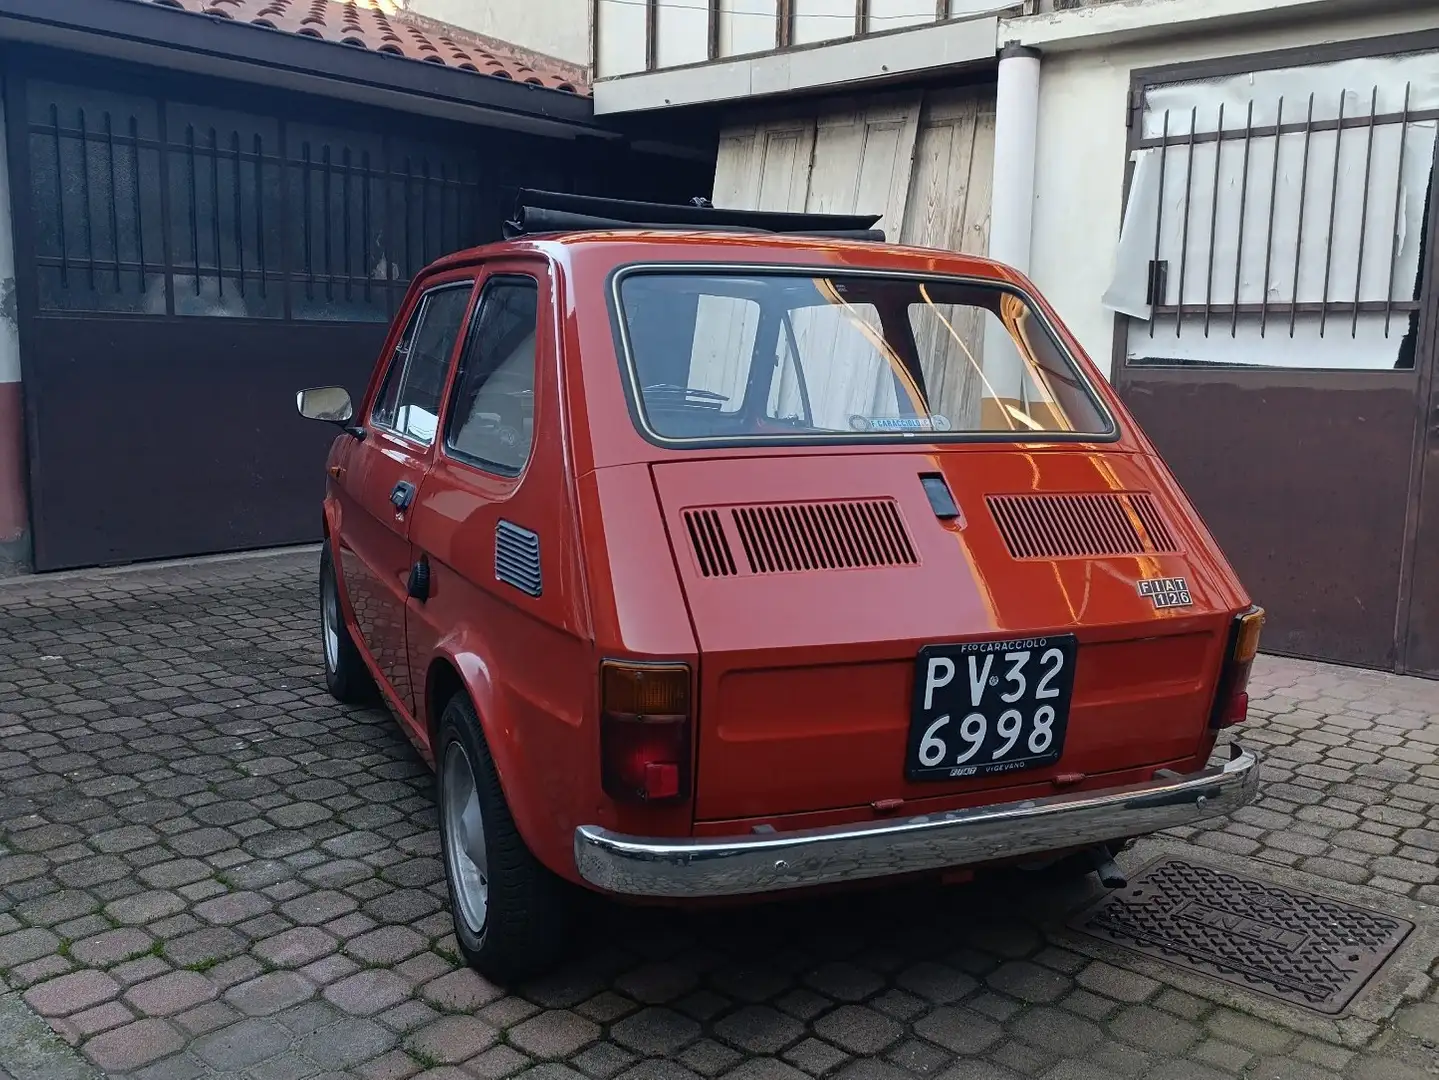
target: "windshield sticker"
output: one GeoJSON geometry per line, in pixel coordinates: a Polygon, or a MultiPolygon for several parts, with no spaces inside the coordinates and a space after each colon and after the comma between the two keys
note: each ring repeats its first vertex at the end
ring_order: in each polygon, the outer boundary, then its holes
{"type": "Polygon", "coordinates": [[[927,417],[869,417],[855,414],[850,417],[850,428],[856,432],[877,431],[902,431],[906,432],[919,431],[946,432],[952,429],[947,417],[937,413],[927,417]]]}
{"type": "Polygon", "coordinates": [[[1144,579],[1137,581],[1139,595],[1150,597],[1156,609],[1163,609],[1192,606],[1193,600],[1185,579],[1181,577],[1174,578],[1144,579]]]}

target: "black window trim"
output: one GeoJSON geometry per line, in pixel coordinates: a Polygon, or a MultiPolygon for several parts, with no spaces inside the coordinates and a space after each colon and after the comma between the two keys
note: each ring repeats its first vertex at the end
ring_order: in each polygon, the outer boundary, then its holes
{"type": "Polygon", "coordinates": [[[451,440],[456,401],[460,385],[460,367],[472,335],[476,332],[487,295],[495,285],[524,283],[533,287],[536,295],[535,391],[538,391],[541,281],[537,274],[516,270],[500,270],[485,279],[475,303],[455,361],[455,376],[451,382],[444,410],[438,446],[442,455],[460,464],[490,476],[506,480],[515,480],[523,475],[533,458],[534,446],[532,441],[523,466],[513,468],[466,452],[454,446],[451,440]]]}
{"type": "Polygon", "coordinates": [[[607,294],[613,339],[631,418],[640,436],[653,445],[668,449],[719,449],[812,446],[849,447],[862,446],[984,444],[1031,447],[1049,445],[1095,445],[1119,442],[1124,433],[1117,416],[1067,345],[1059,329],[1029,291],[1008,282],[974,275],[804,263],[764,263],[651,260],[617,266],[610,274],[607,294]],[[840,277],[871,277],[976,286],[1014,295],[1023,301],[1073,366],[1077,380],[1109,427],[1102,433],[1036,432],[1028,439],[1023,432],[898,433],[890,435],[839,433],[832,435],[778,435],[681,438],[661,435],[650,426],[645,412],[620,291],[628,276],[644,274],[683,274],[687,273],[840,277]]]}
{"type": "MultiPolygon", "coordinates": [[[[427,450],[435,445],[435,439],[426,442],[400,430],[396,425],[383,423],[375,419],[376,409],[384,392],[391,368],[400,356],[401,346],[413,320],[422,319],[432,297],[440,292],[466,288],[473,294],[477,278],[471,278],[440,282],[424,289],[405,324],[400,340],[392,351],[374,401],[369,410],[369,426],[410,445],[427,450]]],[[[411,349],[407,347],[404,351],[403,364],[399,373],[399,389],[397,393],[402,393],[409,371],[411,349]]],[[[446,370],[446,382],[456,361],[453,351],[446,370]]],[[[458,342],[462,345],[467,337],[462,324],[462,332],[458,342]]],[[[437,416],[437,435],[444,416],[437,416]]]]}

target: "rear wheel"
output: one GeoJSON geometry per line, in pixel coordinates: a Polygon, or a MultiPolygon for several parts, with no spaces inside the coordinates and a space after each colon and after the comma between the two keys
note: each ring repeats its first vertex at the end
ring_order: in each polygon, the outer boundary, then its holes
{"type": "Polygon", "coordinates": [[[476,714],[466,694],[454,695],[441,714],[435,745],[440,826],[456,939],[467,964],[494,981],[508,983],[543,973],[562,957],[571,918],[570,886],[545,868],[531,853],[514,824],[476,714]]]}
{"type": "Polygon", "coordinates": [[[371,702],[376,695],[375,683],[351,636],[343,616],[330,544],[327,539],[322,546],[319,575],[322,647],[326,685],[332,696],[342,703],[361,704],[371,702]]]}

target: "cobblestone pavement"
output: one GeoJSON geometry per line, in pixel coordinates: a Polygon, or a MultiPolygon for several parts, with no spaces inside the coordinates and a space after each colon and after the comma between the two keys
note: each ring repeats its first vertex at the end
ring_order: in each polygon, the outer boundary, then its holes
{"type": "MultiPolygon", "coordinates": [[[[737,1080],[1096,1077],[1412,1080],[1439,1075],[1439,944],[1439,685],[1271,659],[1261,661],[1249,739],[1269,752],[1263,801],[1209,830],[1142,844],[1125,858],[1132,865],[1169,849],[1405,915],[1420,928],[1347,1018],[1334,1022],[1124,953],[1062,929],[1063,917],[1093,890],[1004,876],[957,888],[892,889],[856,896],[687,915],[593,905],[575,962],[543,982],[502,991],[455,964],[428,773],[387,714],[337,707],[322,689],[313,598],[314,552],[25,582],[0,587],[0,970],[11,992],[97,1067],[114,1076],[294,1080],[307,1076],[505,1078],[527,1071],[537,1080],[733,1077],[737,1080]]],[[[42,1075],[0,1042],[0,1080],[42,1075]]]]}

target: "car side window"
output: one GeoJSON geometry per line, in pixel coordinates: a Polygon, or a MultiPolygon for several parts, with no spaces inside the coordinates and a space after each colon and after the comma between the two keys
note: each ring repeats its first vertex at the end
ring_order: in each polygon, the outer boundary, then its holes
{"type": "Polygon", "coordinates": [[[408,323],[396,349],[372,414],[372,423],[395,430],[428,445],[435,438],[441,397],[450,359],[461,330],[474,282],[465,281],[435,288],[424,295],[408,323]]]}
{"type": "Polygon", "coordinates": [[[490,472],[517,476],[528,462],[533,442],[536,345],[538,326],[538,283],[532,278],[506,277],[493,279],[483,291],[471,331],[462,353],[446,430],[446,447],[456,456],[490,472]]]}

